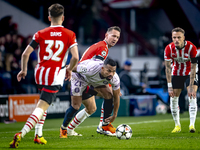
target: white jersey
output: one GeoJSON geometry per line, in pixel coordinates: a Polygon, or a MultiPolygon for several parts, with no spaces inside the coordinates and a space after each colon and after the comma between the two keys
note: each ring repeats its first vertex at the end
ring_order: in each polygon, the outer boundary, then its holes
{"type": "Polygon", "coordinates": [[[120,88],[120,80],[116,72],[111,80],[107,80],[106,78],[102,78],[100,75],[101,70],[103,66],[104,62],[98,59],[89,59],[87,60],[80,62],[77,67],[77,72],[81,72],[79,73],[72,73],[71,85],[72,95],[77,96],[81,96],[83,91],[86,89],[87,85],[90,86],[97,87],[103,85],[111,84],[113,90],[116,90],[120,88]]]}

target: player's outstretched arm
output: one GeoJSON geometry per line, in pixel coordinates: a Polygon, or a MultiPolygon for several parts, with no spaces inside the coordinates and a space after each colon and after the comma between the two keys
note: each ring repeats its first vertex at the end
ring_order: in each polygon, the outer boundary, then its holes
{"type": "Polygon", "coordinates": [[[29,58],[30,54],[32,53],[34,49],[29,45],[28,45],[23,53],[21,57],[21,70],[18,74],[17,77],[18,82],[22,81],[21,80],[21,78],[25,79],[25,77],[27,74],[27,65],[29,58]]]}

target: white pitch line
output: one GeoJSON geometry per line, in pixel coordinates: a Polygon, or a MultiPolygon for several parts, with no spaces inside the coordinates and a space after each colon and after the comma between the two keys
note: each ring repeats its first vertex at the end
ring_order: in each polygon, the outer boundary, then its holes
{"type": "MultiPolygon", "coordinates": [[[[173,119],[166,119],[164,120],[154,120],[146,121],[136,122],[122,123],[125,124],[130,124],[128,125],[132,124],[132,125],[136,124],[140,124],[153,123],[157,123],[164,122],[173,121],[173,119]]],[[[86,128],[97,127],[97,125],[92,125],[88,126],[80,126],[77,128],[86,128]]],[[[43,129],[43,131],[55,131],[60,129],[58,128],[54,128],[50,129],[43,129]]],[[[12,131],[8,132],[0,132],[1,133],[11,133],[20,132],[18,131],[12,131]]],[[[183,118],[179,121],[184,120],[189,120],[189,118],[183,118]]],[[[34,132],[34,130],[29,131],[32,132],[34,132]]],[[[198,116],[197,118],[199,118],[198,116]]]]}

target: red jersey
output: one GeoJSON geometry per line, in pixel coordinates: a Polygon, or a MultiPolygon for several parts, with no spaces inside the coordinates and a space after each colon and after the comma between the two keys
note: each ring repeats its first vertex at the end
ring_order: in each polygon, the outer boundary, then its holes
{"type": "Polygon", "coordinates": [[[87,49],[83,54],[80,60],[80,62],[87,59],[90,59],[96,56],[100,58],[101,60],[105,60],[107,58],[108,54],[108,46],[106,42],[105,41],[101,41],[99,42],[94,44],[87,49]]]}
{"type": "Polygon", "coordinates": [[[185,76],[190,74],[191,68],[191,58],[195,58],[197,55],[197,49],[195,45],[189,41],[185,41],[185,47],[181,49],[180,50],[176,48],[174,43],[173,42],[166,46],[165,51],[164,57],[165,61],[172,61],[172,75],[179,76],[185,76]]]}
{"type": "Polygon", "coordinates": [[[33,39],[34,40],[39,44],[38,57],[38,64],[36,65],[35,72],[35,80],[37,84],[44,85],[63,85],[63,83],[65,76],[66,69],[65,67],[68,55],[69,50],[68,49],[73,47],[73,46],[77,45],[75,33],[59,25],[60,26],[51,26],[39,31],[38,32],[34,34],[33,39]]]}

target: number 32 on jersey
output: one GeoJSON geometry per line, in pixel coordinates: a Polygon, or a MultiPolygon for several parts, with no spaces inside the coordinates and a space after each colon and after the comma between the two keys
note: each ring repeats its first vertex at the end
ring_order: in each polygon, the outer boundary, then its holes
{"type": "Polygon", "coordinates": [[[58,57],[62,52],[64,47],[64,43],[62,41],[58,40],[54,41],[55,40],[45,40],[45,44],[48,44],[46,48],[46,52],[50,55],[46,56],[45,55],[43,59],[46,60],[49,60],[50,59],[54,61],[60,61],[61,59],[62,58],[58,57]],[[54,45],[55,43],[55,48],[58,49],[54,54],[52,48],[54,45]]]}

